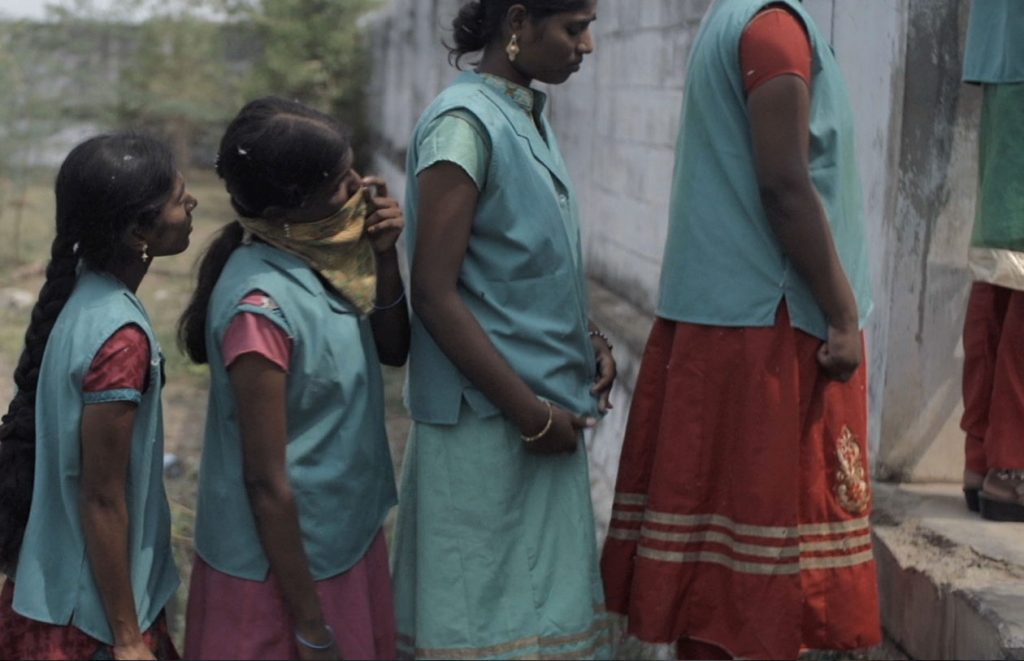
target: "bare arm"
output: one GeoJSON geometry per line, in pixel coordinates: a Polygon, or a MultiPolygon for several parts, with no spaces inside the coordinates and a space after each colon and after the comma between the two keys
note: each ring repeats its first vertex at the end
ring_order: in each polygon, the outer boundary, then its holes
{"type": "Polygon", "coordinates": [[[829,337],[819,353],[819,362],[830,378],[847,381],[863,360],[856,299],[837,252],[824,208],[811,180],[808,161],[810,92],[805,82],[797,76],[783,75],[764,83],[749,96],[748,105],[761,197],[769,222],[785,253],[809,286],[816,301],[825,313],[829,326],[829,337]]]}
{"type": "Polygon", "coordinates": [[[367,230],[377,256],[377,271],[376,308],[370,317],[370,321],[381,362],[391,366],[402,366],[407,359],[410,339],[410,328],[408,308],[404,296],[404,285],[399,268],[399,263],[395,244],[405,225],[402,210],[397,201],[389,197],[386,183],[378,177],[367,177],[362,180],[363,185],[376,187],[376,194],[370,200],[373,211],[367,220],[367,230]]]}
{"type": "Polygon", "coordinates": [[[113,656],[119,659],[155,659],[143,641],[131,583],[128,545],[129,527],[126,493],[134,424],[137,407],[135,403],[119,401],[85,405],[81,424],[82,464],[80,512],[89,562],[114,638],[113,656]]]}
{"type": "MultiPolygon", "coordinates": [[[[236,400],[242,441],[245,484],[263,548],[268,558],[271,571],[277,578],[297,634],[315,644],[325,644],[333,638],[326,628],[323,613],[302,541],[297,504],[287,475],[286,458],[287,435],[286,414],[286,375],[280,368],[261,356],[250,353],[238,357],[229,368],[229,377],[236,400]]],[[[339,658],[336,645],[318,655],[299,644],[300,657],[304,659],[321,658],[339,658]]]]}
{"type": "MultiPolygon", "coordinates": [[[[479,192],[472,180],[459,166],[446,162],[441,162],[423,171],[418,178],[420,194],[418,214],[420,224],[412,264],[412,301],[414,309],[440,348],[462,373],[526,436],[535,435],[544,428],[548,419],[548,410],[493,345],[483,329],[458,295],[457,284],[463,260],[467,250],[479,192]]],[[[555,406],[551,430],[528,448],[541,452],[562,452],[575,450],[579,429],[592,423],[555,406]]]]}

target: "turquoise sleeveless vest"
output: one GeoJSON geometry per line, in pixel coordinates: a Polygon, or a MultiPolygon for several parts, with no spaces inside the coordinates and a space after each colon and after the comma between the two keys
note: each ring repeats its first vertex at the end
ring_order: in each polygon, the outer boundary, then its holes
{"type": "MultiPolygon", "coordinates": [[[[827,321],[805,281],[795,271],[782,250],[768,222],[760,198],[739,55],[740,39],[749,22],[763,7],[780,2],[761,0],[719,0],[705,19],[690,56],[673,185],[669,230],[664,256],[658,315],[673,320],[707,325],[768,327],[774,324],[779,304],[785,299],[794,326],[823,339],[827,336],[827,321]]],[[[860,184],[854,149],[853,117],[842,74],[826,40],[797,2],[783,2],[802,18],[808,30],[813,53],[810,119],[810,175],[825,207],[837,249],[857,300],[862,328],[872,306],[860,184]]]]}
{"type": "MultiPolygon", "coordinates": [[[[588,297],[579,239],[579,214],[575,193],[549,123],[541,116],[546,142],[531,115],[506,95],[487,85],[477,73],[465,72],[436,99],[420,118],[409,150],[406,206],[409,258],[413,263],[417,229],[418,196],[418,146],[423,131],[434,119],[451,110],[463,110],[475,116],[488,133],[492,147],[485,188],[480,193],[468,247],[458,280],[458,293],[504,358],[536,394],[580,415],[597,415],[596,399],[590,392],[595,376],[595,356],[588,332],[588,297]]],[[[448,425],[457,423],[463,399],[482,418],[500,413],[458,370],[436,344],[417,315],[413,315],[407,402],[414,421],[448,425]]]]}
{"type": "Polygon", "coordinates": [[[963,76],[965,82],[992,84],[1024,83],[1024,4],[1018,0],[976,0],[971,3],[963,76]]]}
{"type": "Polygon", "coordinates": [[[211,297],[206,335],[211,377],[207,420],[199,486],[195,542],[197,553],[216,570],[245,579],[265,580],[270,566],[261,544],[244,481],[242,448],[235,403],[220,344],[231,321],[238,312],[258,313],[283,328],[293,342],[286,392],[288,438],[287,472],[298,506],[303,543],[314,579],[321,580],[342,573],[357,563],[365,554],[397,499],[391,458],[386,435],[382,377],[370,325],[350,303],[326,288],[318,277],[301,259],[263,243],[257,242],[237,248],[225,266],[211,297]],[[260,306],[239,305],[251,290],[262,290],[280,306],[280,315],[260,306]]]}
{"type": "Polygon", "coordinates": [[[163,482],[163,432],[161,399],[163,356],[147,315],[137,297],[113,276],[83,269],[72,294],[58,318],[46,346],[37,387],[35,478],[31,510],[15,577],[14,610],[31,619],[58,625],[70,624],[104,643],[113,644],[113,634],[88,562],[80,512],[81,446],[80,428],[84,405],[116,399],[137,401],[126,495],[129,520],[128,541],[131,583],[140,626],[148,630],[173,595],[179,582],[170,547],[170,513],[163,482]],[[151,355],[147,390],[139,396],[133,391],[83,394],[82,383],[98,350],[120,327],[136,324],[148,337],[151,355]]]}

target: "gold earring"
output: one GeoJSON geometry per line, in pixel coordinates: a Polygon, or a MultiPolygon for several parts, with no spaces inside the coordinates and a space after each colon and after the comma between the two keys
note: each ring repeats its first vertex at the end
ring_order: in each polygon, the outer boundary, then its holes
{"type": "Polygon", "coordinates": [[[513,34],[505,49],[510,62],[515,62],[520,50],[518,43],[518,38],[516,34],[513,34]]]}
{"type": "Polygon", "coordinates": [[[142,245],[141,258],[142,262],[147,263],[152,260],[148,252],[148,244],[144,241],[142,245]]]}

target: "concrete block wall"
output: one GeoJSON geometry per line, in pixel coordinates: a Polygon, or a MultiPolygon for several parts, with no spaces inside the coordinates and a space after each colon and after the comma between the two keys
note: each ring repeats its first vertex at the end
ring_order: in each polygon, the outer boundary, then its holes
{"type": "MultiPolygon", "coordinates": [[[[872,446],[878,476],[899,479],[956,479],[962,467],[958,421],[960,362],[957,356],[968,278],[965,261],[973,210],[978,99],[974,91],[959,85],[960,56],[968,4],[965,0],[891,0],[869,3],[844,0],[805,0],[804,5],[830,39],[846,76],[858,122],[858,145],[874,277],[875,311],[868,331],[872,446]]],[[[610,492],[637,365],[656,300],[687,57],[701,20],[712,0],[600,0],[595,31],[597,51],[567,84],[551,89],[550,116],[581,199],[586,263],[596,286],[594,316],[611,331],[623,372],[615,394],[616,408],[592,440],[595,495],[610,492]]],[[[442,45],[459,0],[396,0],[366,20],[376,64],[370,99],[376,121],[378,169],[401,189],[405,152],[417,115],[456,74],[442,45]]]]}

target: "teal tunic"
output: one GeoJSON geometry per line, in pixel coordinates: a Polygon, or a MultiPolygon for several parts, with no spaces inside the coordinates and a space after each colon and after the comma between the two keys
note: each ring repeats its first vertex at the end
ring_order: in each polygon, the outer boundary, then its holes
{"type": "MultiPolygon", "coordinates": [[[[606,658],[611,654],[609,620],[604,610],[585,447],[571,455],[539,456],[526,453],[518,432],[449,362],[422,327],[413,336],[409,377],[409,399],[415,422],[405,456],[393,562],[400,656],[420,658],[606,658]]],[[[410,193],[407,203],[411,247],[416,232],[417,174],[436,162],[447,161],[462,167],[480,188],[479,202],[458,290],[492,341],[535,392],[579,413],[593,414],[594,353],[587,333],[586,303],[575,196],[549,125],[541,113],[544,98],[539,92],[468,72],[437,98],[418,123],[408,163],[410,193]]]]}
{"type": "Polygon", "coordinates": [[[971,3],[966,49],[964,59],[964,82],[990,84],[1024,83],[1024,5],[1018,0],[976,0],[971,3]]]}
{"type": "MultiPolygon", "coordinates": [[[[594,349],[588,334],[588,296],[581,255],[578,203],[553,132],[542,112],[544,95],[467,71],[426,110],[419,123],[409,153],[406,211],[407,217],[407,245],[412,251],[418,229],[418,182],[415,176],[438,158],[429,148],[443,144],[425,130],[437,119],[456,109],[471,114],[488,135],[489,159],[467,250],[458,279],[458,293],[497,349],[536,393],[580,415],[597,415],[597,399],[589,392],[596,374],[594,349]]],[[[417,316],[413,314],[409,372],[408,403],[413,420],[437,424],[456,424],[463,400],[482,416],[498,415],[498,410],[457,369],[438,347],[417,316]]]]}
{"type": "Polygon", "coordinates": [[[766,0],[720,0],[711,9],[715,20],[706,20],[697,37],[689,64],[673,184],[668,236],[665,249],[657,315],[672,320],[706,325],[772,327],[781,301],[786,302],[793,326],[825,340],[828,321],[805,280],[793,268],[769,223],[760,196],[744,85],[739,58],[739,41],[752,18],[768,4],[784,4],[805,22],[812,49],[809,164],[811,180],[824,206],[835,245],[857,301],[861,328],[872,308],[870,275],[862,205],[862,194],[856,160],[853,114],[842,74],[829,45],[797,1],[773,2],[766,0]]]}
{"type": "Polygon", "coordinates": [[[976,280],[1024,291],[1024,177],[1024,93],[1024,4],[1016,0],[976,0],[971,6],[963,76],[965,82],[982,84],[984,88],[979,138],[979,175],[975,222],[973,227],[969,264],[976,280]]]}
{"type": "Polygon", "coordinates": [[[270,571],[245,486],[237,408],[221,349],[223,337],[233,318],[242,311],[262,315],[283,329],[293,341],[286,390],[288,444],[286,449],[287,475],[296,498],[303,544],[314,580],[326,579],[348,570],[365,555],[396,499],[392,462],[386,436],[382,378],[375,344],[369,323],[354,306],[329,289],[301,259],[263,243],[257,242],[237,248],[223,270],[211,297],[207,333],[211,381],[198,498],[195,542],[197,554],[218,571],[245,579],[264,580],[270,571]],[[280,307],[273,309],[240,303],[252,290],[264,291],[280,307]]]}
{"type": "Polygon", "coordinates": [[[180,584],[170,548],[170,513],[163,482],[163,429],[161,400],[163,356],[146,313],[136,296],[114,277],[84,269],[52,331],[45,350],[38,383],[36,406],[36,461],[31,511],[15,575],[14,610],[28,618],[57,625],[69,624],[104,643],[113,644],[113,634],[89,564],[80,513],[81,451],[80,429],[84,405],[113,401],[129,401],[138,404],[135,414],[126,496],[128,511],[128,553],[132,590],[141,629],[151,627],[180,584]],[[151,359],[145,392],[122,390],[84,393],[81,386],[96,354],[117,329],[134,324],[144,331],[149,342],[151,359]]]}

